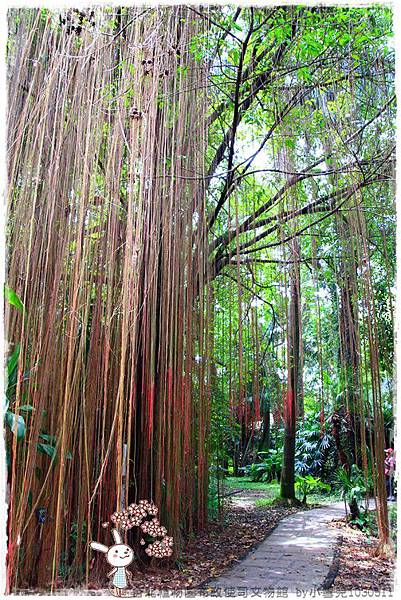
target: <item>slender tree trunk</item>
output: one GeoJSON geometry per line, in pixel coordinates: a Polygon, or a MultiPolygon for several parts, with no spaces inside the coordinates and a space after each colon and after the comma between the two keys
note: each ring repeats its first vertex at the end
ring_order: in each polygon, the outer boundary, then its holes
{"type": "Polygon", "coordinates": [[[259,448],[260,451],[265,451],[270,449],[271,434],[270,421],[271,415],[270,404],[270,400],[267,398],[265,412],[263,417],[262,432],[259,448]]]}
{"type": "Polygon", "coordinates": [[[299,256],[300,247],[298,239],[294,238],[291,244],[291,255],[292,265],[290,273],[290,298],[288,331],[287,335],[288,343],[287,357],[288,363],[288,380],[287,391],[284,403],[284,445],[283,466],[281,476],[281,497],[290,501],[295,501],[295,457],[296,425],[298,413],[298,398],[300,387],[300,352],[301,330],[300,283],[299,256]]]}

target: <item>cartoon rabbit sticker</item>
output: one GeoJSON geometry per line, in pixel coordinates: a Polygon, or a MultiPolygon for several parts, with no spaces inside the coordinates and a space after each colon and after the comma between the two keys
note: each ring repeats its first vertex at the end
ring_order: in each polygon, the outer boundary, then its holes
{"type": "Polygon", "coordinates": [[[114,587],[112,591],[113,595],[118,596],[122,596],[122,591],[128,587],[128,580],[130,576],[130,572],[126,568],[134,561],[134,552],[131,547],[123,543],[120,533],[116,529],[112,529],[112,535],[116,544],[108,547],[98,542],[93,541],[90,543],[90,547],[107,555],[106,559],[113,568],[107,575],[109,577],[113,576],[112,584],[114,587]]]}
{"type": "MultiPolygon", "coordinates": [[[[92,541],[90,547],[107,555],[106,559],[113,569],[108,573],[108,577],[112,577],[112,593],[116,596],[125,596],[130,594],[123,594],[123,590],[132,585],[132,573],[126,568],[134,561],[134,550],[126,544],[122,543],[122,538],[119,531],[126,532],[134,527],[139,527],[146,540],[142,538],[139,543],[147,556],[162,559],[171,557],[173,553],[173,538],[167,535],[167,529],[161,525],[157,517],[158,509],[152,501],[141,500],[137,503],[133,503],[123,510],[114,512],[109,518],[114,527],[111,532],[115,542],[110,548],[101,543],[92,541]]],[[[108,527],[110,523],[105,521],[101,526],[108,527]]]]}

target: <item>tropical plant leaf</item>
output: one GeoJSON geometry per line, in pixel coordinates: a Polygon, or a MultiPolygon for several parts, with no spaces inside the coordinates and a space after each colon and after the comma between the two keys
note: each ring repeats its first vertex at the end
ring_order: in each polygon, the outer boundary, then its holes
{"type": "Polygon", "coordinates": [[[31,405],[25,404],[27,405],[21,405],[19,408],[20,411],[28,412],[32,412],[36,409],[31,405]]]}
{"type": "Polygon", "coordinates": [[[13,306],[18,310],[23,313],[25,310],[24,304],[16,292],[12,289],[6,284],[4,286],[4,295],[6,300],[13,306]]]}
{"type": "Polygon", "coordinates": [[[56,454],[56,447],[46,443],[39,442],[37,445],[38,450],[42,453],[48,455],[52,460],[55,458],[56,454]]]}
{"type": "Polygon", "coordinates": [[[11,411],[7,411],[5,415],[5,420],[10,429],[15,436],[19,439],[24,437],[26,432],[26,426],[24,418],[20,415],[17,415],[11,411]]]}

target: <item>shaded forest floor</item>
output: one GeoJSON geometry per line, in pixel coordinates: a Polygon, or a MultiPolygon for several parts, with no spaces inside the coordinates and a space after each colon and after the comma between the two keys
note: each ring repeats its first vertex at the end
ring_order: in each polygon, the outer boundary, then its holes
{"type": "Polygon", "coordinates": [[[227,508],[224,523],[215,522],[210,524],[208,531],[189,541],[186,546],[179,567],[166,570],[158,568],[154,569],[146,569],[145,573],[133,572],[133,586],[136,590],[145,592],[150,589],[187,589],[197,587],[216,577],[236,562],[246,556],[248,552],[264,540],[281,519],[295,512],[300,509],[277,506],[278,507],[261,508],[246,506],[240,506],[232,500],[227,508]]]}
{"type": "MultiPolygon", "coordinates": [[[[143,565],[143,572],[136,561],[129,567],[132,574],[132,587],[126,595],[135,596],[163,590],[181,590],[197,588],[214,579],[231,566],[243,558],[267,536],[283,518],[300,509],[279,506],[262,508],[251,506],[241,506],[241,497],[239,502],[228,500],[223,523],[216,521],[210,523],[207,531],[198,535],[186,543],[182,556],[173,568],[168,568],[159,560],[154,567],[143,565]]],[[[87,588],[65,588],[57,591],[57,595],[103,595],[108,594],[106,578],[102,581],[91,581],[87,588]]],[[[22,590],[22,594],[38,594],[40,591],[22,590]]],[[[108,566],[105,562],[105,574],[108,566]]]]}
{"type": "MultiPolygon", "coordinates": [[[[168,568],[161,562],[157,562],[154,567],[141,565],[136,562],[130,567],[133,580],[129,595],[138,595],[165,590],[181,590],[205,587],[216,578],[243,558],[266,538],[283,518],[300,510],[306,510],[332,501],[331,497],[311,497],[311,504],[306,507],[286,507],[273,503],[279,489],[276,484],[252,484],[244,480],[244,489],[239,488],[238,481],[233,481],[226,489],[227,496],[224,520],[211,522],[207,531],[189,540],[186,544],[182,555],[173,568],[168,568]]],[[[338,547],[338,570],[330,591],[337,591],[361,589],[372,590],[391,590],[393,586],[394,560],[375,557],[374,552],[377,540],[348,525],[344,519],[337,519],[329,525],[337,529],[342,539],[338,547]]],[[[108,592],[106,579],[96,582],[92,580],[85,592],[90,595],[102,595],[108,592]]],[[[60,594],[76,593],[78,595],[85,593],[84,589],[69,589],[59,590],[60,594]]],[[[390,507],[391,521],[395,531],[396,504],[390,507]]]]}
{"type": "Polygon", "coordinates": [[[392,590],[394,585],[395,562],[392,558],[379,557],[375,555],[375,549],[377,545],[377,538],[370,536],[355,528],[349,526],[343,519],[330,523],[330,526],[338,529],[341,539],[338,550],[338,571],[333,586],[329,589],[335,592],[354,590],[368,590],[377,591],[392,590]]]}
{"type": "MultiPolygon", "coordinates": [[[[318,500],[329,503],[332,498],[312,497],[311,504],[305,507],[288,507],[275,504],[274,502],[279,493],[279,485],[275,483],[255,483],[245,478],[229,478],[225,487],[226,500],[224,518],[223,522],[214,521],[210,523],[208,530],[187,542],[182,556],[175,568],[166,569],[160,562],[154,568],[146,567],[143,572],[138,568],[132,568],[133,586],[136,594],[145,593],[151,590],[176,590],[197,588],[211,582],[245,556],[266,538],[280,521],[287,516],[301,510],[307,510],[315,506],[318,500]]],[[[99,586],[93,584],[89,586],[92,590],[99,586]]]]}
{"type": "MultiPolygon", "coordinates": [[[[304,509],[271,504],[279,489],[276,484],[263,484],[260,490],[257,483],[255,487],[242,477],[244,483],[230,482],[225,491],[226,497],[223,521],[217,520],[210,522],[208,529],[187,542],[182,555],[174,568],[167,568],[158,561],[154,568],[147,566],[141,571],[140,565],[131,567],[134,593],[145,593],[150,590],[178,590],[196,588],[211,581],[244,557],[264,539],[284,517],[304,509]]],[[[92,584],[88,587],[93,590],[105,586],[92,584]]]]}
{"type": "MultiPolygon", "coordinates": [[[[168,568],[163,561],[156,561],[154,567],[142,565],[135,561],[130,567],[132,575],[132,587],[129,591],[129,595],[141,595],[155,591],[192,589],[203,586],[217,577],[247,555],[254,548],[263,541],[281,520],[291,514],[304,509],[277,505],[271,506],[271,500],[276,491],[273,487],[269,493],[246,489],[240,491],[236,487],[235,494],[227,496],[225,503],[224,519],[220,522],[217,520],[211,521],[206,531],[195,536],[186,543],[182,555],[176,562],[174,567],[168,568]],[[270,504],[258,506],[259,501],[264,499],[270,504]]],[[[91,581],[87,587],[72,588],[66,587],[57,591],[57,595],[100,595],[109,594],[107,578],[96,581],[89,575],[91,581]]],[[[21,594],[32,593],[31,590],[21,590],[21,594]]],[[[103,573],[107,572],[107,564],[103,573]]],[[[40,593],[35,589],[34,594],[40,593]]]]}

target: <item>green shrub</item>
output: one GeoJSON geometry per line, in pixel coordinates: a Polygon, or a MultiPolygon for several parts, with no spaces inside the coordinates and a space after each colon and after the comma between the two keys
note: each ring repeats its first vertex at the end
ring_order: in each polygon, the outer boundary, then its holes
{"type": "Polygon", "coordinates": [[[310,475],[303,476],[297,475],[295,485],[296,491],[300,492],[302,499],[302,503],[306,504],[307,495],[321,491],[330,491],[330,485],[327,484],[321,481],[319,477],[314,477],[310,475]]]}
{"type": "Polygon", "coordinates": [[[279,479],[282,465],[282,449],[280,450],[271,449],[267,451],[262,451],[257,454],[257,458],[261,461],[246,466],[241,469],[245,475],[255,482],[270,482],[275,479],[279,479]]]}
{"type": "Polygon", "coordinates": [[[358,524],[360,518],[364,518],[360,512],[362,508],[364,514],[367,512],[365,501],[372,483],[370,476],[367,479],[364,474],[355,463],[353,464],[349,472],[342,466],[337,469],[335,477],[335,486],[339,489],[341,496],[345,503],[348,503],[351,514],[351,521],[358,524]]]}
{"type": "Polygon", "coordinates": [[[308,418],[297,431],[295,461],[295,472],[302,476],[307,475],[322,476],[322,467],[327,461],[329,454],[334,448],[332,437],[329,433],[322,433],[318,413],[308,418]]]}

